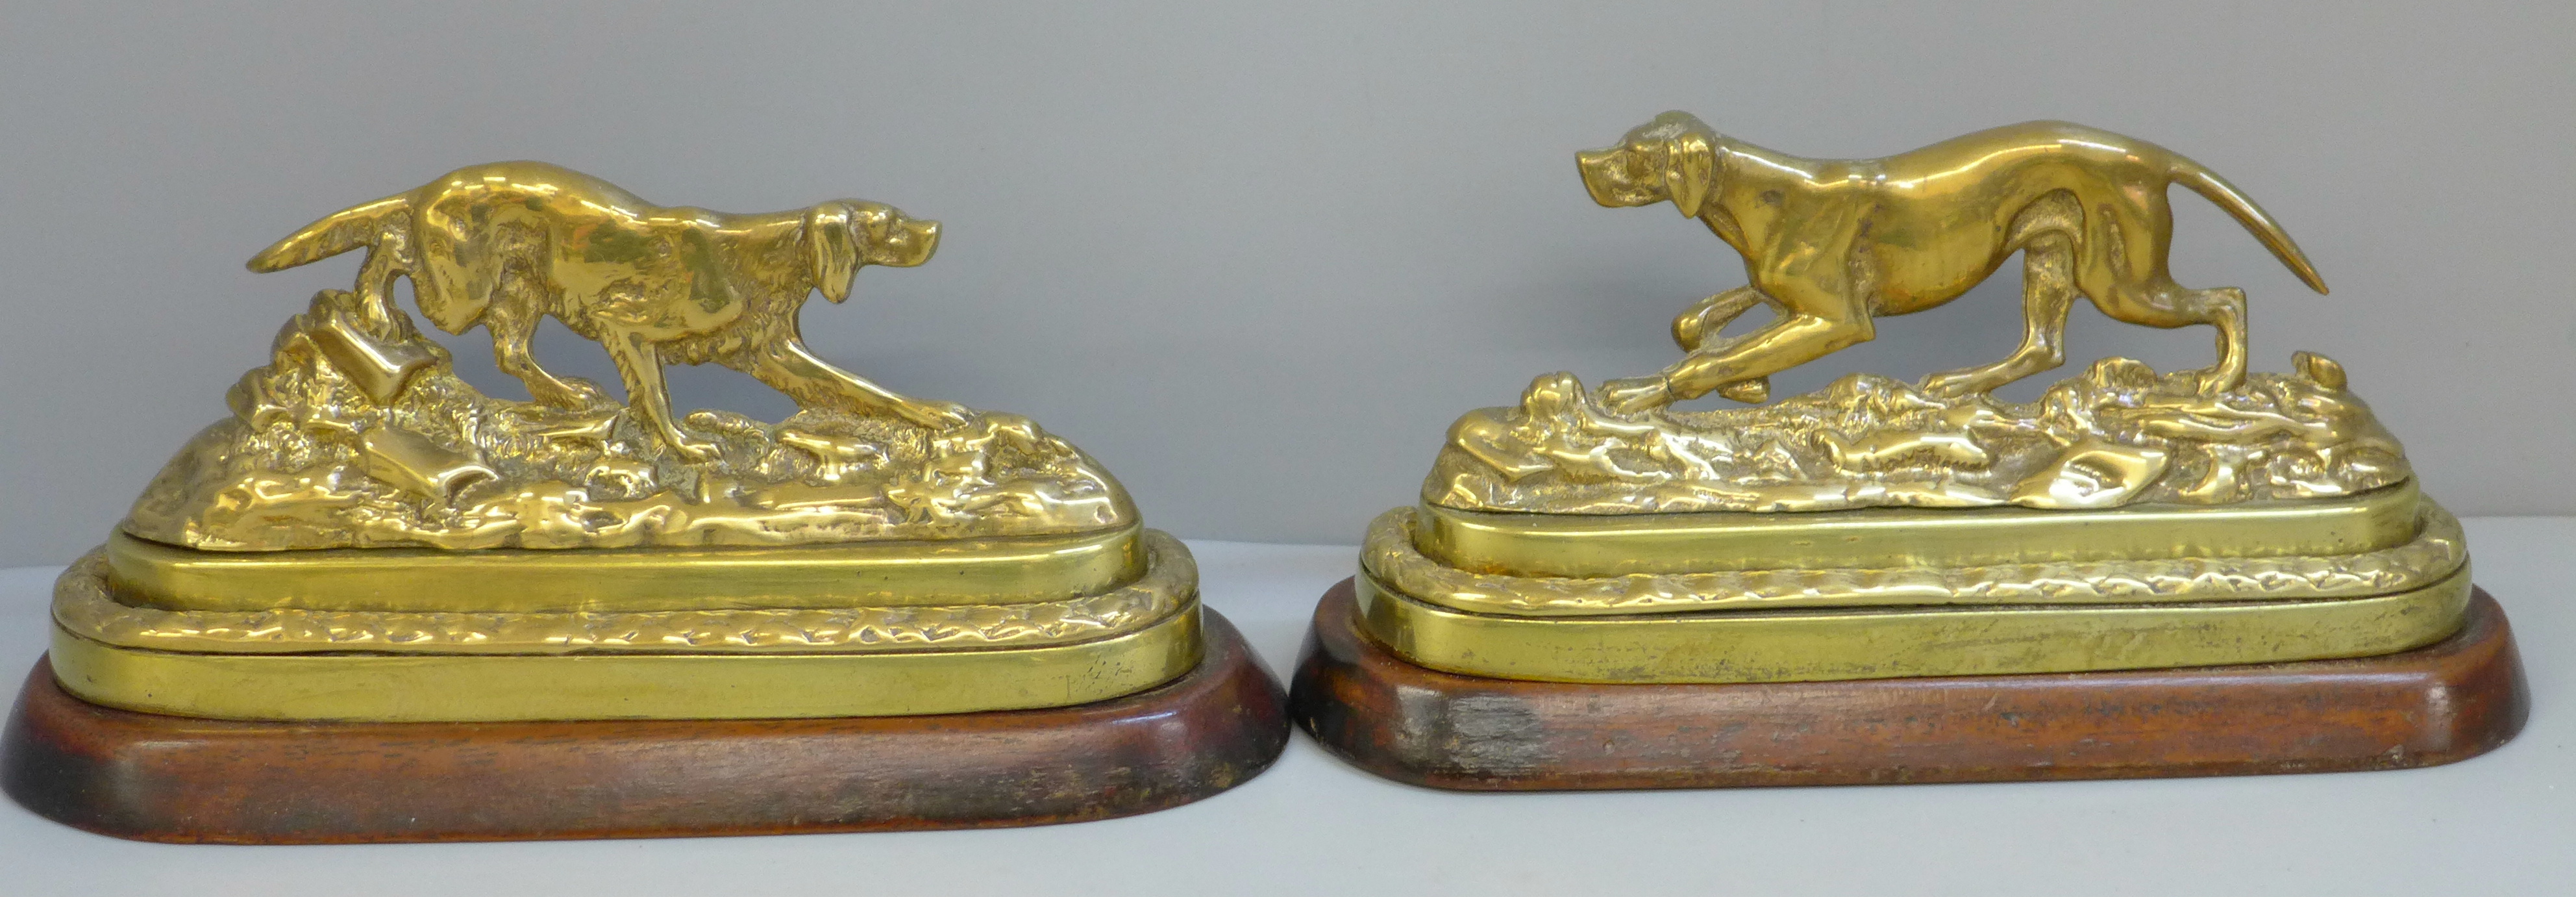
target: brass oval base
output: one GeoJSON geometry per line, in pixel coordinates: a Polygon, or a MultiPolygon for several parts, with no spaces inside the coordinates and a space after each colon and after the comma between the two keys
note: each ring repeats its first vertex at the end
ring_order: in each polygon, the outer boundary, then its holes
{"type": "Polygon", "coordinates": [[[1289,738],[1279,688],[1223,616],[1206,611],[1204,660],[1166,685],[1110,700],[1057,708],[966,714],[777,720],[610,720],[450,723],[283,722],[191,719],[104,708],[67,695],[41,661],[28,678],[0,742],[0,787],[35,814],[99,834],[162,842],[269,844],[622,838],[979,828],[1076,822],[1150,812],[1199,800],[1247,781],[1274,762],[1289,738]]]}
{"type": "Polygon", "coordinates": [[[2470,598],[2469,571],[2465,565],[2431,586],[2379,597],[2145,605],[2076,605],[1955,608],[1869,608],[1538,618],[1458,612],[1395,593],[1365,573],[1356,580],[1363,617],[1370,633],[1414,664],[1454,673],[1506,679],[1594,683],[1745,683],[2144,669],[2356,657],[2397,652],[2438,641],[2460,628],[2470,598]]]}

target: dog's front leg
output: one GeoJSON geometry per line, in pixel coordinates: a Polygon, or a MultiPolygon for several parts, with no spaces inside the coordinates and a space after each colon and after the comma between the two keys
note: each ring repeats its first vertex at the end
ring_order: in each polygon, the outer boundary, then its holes
{"type": "Polygon", "coordinates": [[[875,408],[887,409],[915,425],[937,430],[951,429],[966,422],[971,412],[955,403],[924,401],[904,397],[815,357],[796,339],[788,338],[760,352],[745,370],[757,379],[797,400],[801,406],[863,412],[875,408]]]}
{"type": "Polygon", "coordinates": [[[721,448],[712,442],[691,437],[679,429],[674,421],[662,375],[662,361],[654,344],[641,334],[611,330],[602,334],[604,343],[625,384],[630,412],[641,417],[646,426],[659,435],[665,444],[694,464],[716,460],[721,448]]]}
{"type": "Polygon", "coordinates": [[[1736,401],[1759,402],[1768,397],[1768,376],[1873,337],[1874,325],[1868,304],[1835,275],[1816,276],[1814,264],[1786,269],[1758,279],[1755,289],[1775,298],[1784,315],[1760,330],[1715,346],[1704,345],[1663,372],[1664,402],[1690,400],[1712,391],[1736,401]]]}
{"type": "Polygon", "coordinates": [[[1705,341],[1755,305],[1773,302],[1770,298],[1748,285],[1728,290],[1701,300],[1675,318],[1672,327],[1673,338],[1684,352],[1695,352],[1702,348],[1705,341]]]}
{"type": "Polygon", "coordinates": [[[517,302],[494,303],[481,322],[492,337],[496,367],[524,383],[534,401],[553,407],[577,411],[586,409],[606,397],[587,380],[558,378],[535,361],[531,346],[536,324],[536,318],[524,311],[525,304],[517,302]]]}

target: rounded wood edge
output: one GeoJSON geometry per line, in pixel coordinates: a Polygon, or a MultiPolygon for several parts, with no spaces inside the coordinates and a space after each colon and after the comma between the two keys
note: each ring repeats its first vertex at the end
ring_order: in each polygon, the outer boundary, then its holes
{"type": "Polygon", "coordinates": [[[0,735],[0,789],[38,815],[98,834],[149,842],[261,844],[599,839],[1014,827],[1106,819],[1158,811],[1204,799],[1250,780],[1276,762],[1289,738],[1284,695],[1228,620],[1203,608],[1206,650],[1199,668],[1170,683],[1126,697],[1070,707],[933,716],[766,720],[660,720],[479,723],[273,723],[169,717],[90,705],[62,691],[40,659],[0,735]]]}
{"type": "Polygon", "coordinates": [[[2370,658],[2162,670],[1726,685],[1590,685],[1489,679],[1440,672],[1408,664],[1358,628],[1352,581],[1344,579],[1320,600],[1292,684],[1289,715],[1332,753],[1384,779],[1449,790],[1572,790],[2173,777],[2402,769],[2458,762],[2494,749],[2518,734],[2529,714],[2528,687],[2504,612],[2482,588],[2475,591],[2467,625],[2446,640],[2410,651],[2370,658]]]}

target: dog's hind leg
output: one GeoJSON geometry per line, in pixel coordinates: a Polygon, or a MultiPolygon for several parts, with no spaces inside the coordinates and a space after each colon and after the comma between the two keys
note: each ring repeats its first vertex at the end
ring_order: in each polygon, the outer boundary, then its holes
{"type": "Polygon", "coordinates": [[[2200,393],[2212,394],[2233,390],[2242,386],[2246,377],[2249,351],[2247,329],[2248,309],[2245,296],[2241,289],[2230,287],[2190,290],[2176,286],[2176,304],[2193,317],[2216,328],[2217,363],[2200,371],[2200,393]]]}
{"type": "Polygon", "coordinates": [[[940,431],[965,424],[971,412],[953,403],[924,401],[904,397],[815,357],[800,341],[790,337],[779,341],[752,357],[748,366],[739,366],[758,380],[786,394],[805,407],[830,408],[863,413],[878,409],[889,410],[910,423],[940,431]]]}
{"type": "Polygon", "coordinates": [[[2080,249],[2077,273],[2078,286],[2105,315],[2124,322],[2167,329],[2205,323],[2216,328],[2217,362],[2199,372],[2201,394],[2211,394],[2239,388],[2244,382],[2248,357],[2246,298],[2237,288],[2190,289],[2172,282],[2166,265],[2172,227],[2169,210],[2161,202],[2161,190],[2152,203],[2128,207],[2105,203],[2096,207],[2089,241],[2080,249]]]}
{"type": "Polygon", "coordinates": [[[2247,304],[2242,290],[2230,287],[2194,290],[2177,285],[2160,273],[2142,283],[2115,283],[2098,293],[2088,290],[2105,314],[2120,321],[2168,329],[2207,323],[2216,329],[2217,362],[2199,372],[2201,394],[2214,394],[2243,386],[2247,362],[2247,304]]]}
{"type": "Polygon", "coordinates": [[[2024,245],[2024,297],[2025,336],[2019,347],[2007,357],[1993,364],[1939,373],[1926,378],[1923,390],[1934,395],[1957,396],[1984,393],[2039,372],[2056,368],[2064,363],[2064,331],[2075,293],[2072,242],[2064,233],[2051,233],[2037,237],[2024,245]]]}
{"type": "Polygon", "coordinates": [[[370,332],[382,338],[395,338],[402,332],[396,323],[396,313],[392,296],[392,283],[398,277],[410,275],[414,268],[415,259],[410,242],[409,215],[396,214],[381,220],[356,282],[356,290],[364,323],[370,332]]]}

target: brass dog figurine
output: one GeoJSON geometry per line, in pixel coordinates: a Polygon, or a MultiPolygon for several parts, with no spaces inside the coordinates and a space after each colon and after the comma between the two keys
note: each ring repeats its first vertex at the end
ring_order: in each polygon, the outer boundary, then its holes
{"type": "Polygon", "coordinates": [[[1699,219],[1744,257],[1750,285],[1709,297],[1675,318],[1672,335],[1689,355],[1657,376],[1608,381],[1601,389],[1601,403],[1612,412],[1636,412],[1713,392],[1755,404],[1768,398],[1768,375],[1874,337],[1873,317],[1922,311],[1954,299],[1993,273],[2012,252],[2023,251],[2025,339],[2017,350],[1997,363],[1934,375],[1926,391],[1946,395],[1981,393],[2064,363],[2062,333],[2076,291],[2113,319],[2162,328],[2208,323],[2218,330],[2218,362],[2199,376],[2204,394],[2243,384],[2247,355],[2245,295],[2237,288],[2190,289],[2177,285],[2166,271],[2172,224],[2165,188],[2177,182],[2221,206],[2317,293],[2328,288],[2289,236],[2256,205],[2219,176],[2184,157],[2144,141],[2064,122],[2030,122],[1983,131],[1879,160],[1819,160],[1789,156],[1723,137],[1691,115],[1670,111],[1629,132],[1618,146],[1577,154],[1581,176],[1593,200],[1607,207],[1632,207],[1670,200],[1684,215],[1699,219]],[[1781,316],[1758,332],[1709,346],[1706,341],[1755,304],[1770,304],[1781,316]]]}
{"type": "Polygon", "coordinates": [[[540,162],[506,162],[462,168],[417,189],[329,215],[266,249],[247,263],[252,271],[275,272],[368,246],[357,289],[366,315],[380,324],[393,318],[390,291],[395,276],[411,277],[420,309],[440,329],[458,335],[479,324],[490,331],[498,367],[523,381],[536,401],[579,410],[603,398],[587,383],[560,379],[536,364],[529,342],[546,314],[605,347],[623,379],[629,406],[673,450],[698,463],[714,459],[716,444],[684,433],[673,419],[660,366],[716,362],[747,373],[810,407],[889,411],[919,426],[945,429],[966,420],[960,406],[905,398],[813,356],[798,336],[797,313],[813,289],[837,304],[847,298],[856,270],[864,265],[915,266],[929,260],[938,242],[938,222],[908,219],[890,205],[841,199],[798,211],[744,215],[653,205],[603,180],[540,162]]]}

